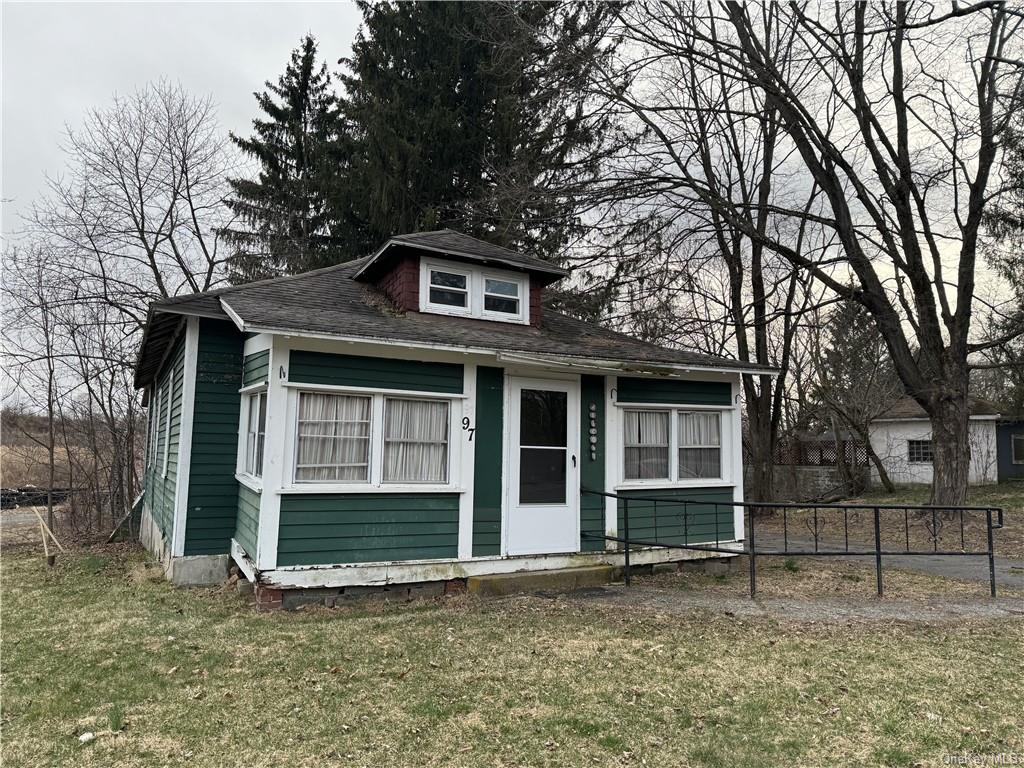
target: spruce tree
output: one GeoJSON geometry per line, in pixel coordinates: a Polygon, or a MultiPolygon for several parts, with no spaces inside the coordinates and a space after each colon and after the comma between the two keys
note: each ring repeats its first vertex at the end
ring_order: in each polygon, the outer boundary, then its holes
{"type": "Polygon", "coordinates": [[[230,278],[235,284],[286,273],[296,273],[336,261],[331,247],[335,234],[332,208],[327,201],[329,193],[328,181],[339,167],[338,116],[329,73],[325,64],[317,64],[317,41],[308,34],[292,53],[288,66],[276,82],[266,81],[266,91],[254,93],[263,116],[253,120],[254,135],[246,139],[231,133],[231,139],[244,155],[258,162],[259,170],[255,179],[237,178],[230,180],[232,195],[225,203],[236,217],[234,224],[221,232],[235,251],[230,258],[230,278]]]}

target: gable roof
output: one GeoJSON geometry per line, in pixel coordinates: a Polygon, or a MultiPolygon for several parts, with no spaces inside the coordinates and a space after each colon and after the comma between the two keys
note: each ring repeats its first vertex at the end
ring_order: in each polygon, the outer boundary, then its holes
{"type": "MultiPolygon", "coordinates": [[[[930,418],[917,401],[907,395],[898,400],[886,411],[881,416],[877,417],[872,421],[908,420],[918,419],[925,420],[930,418]]],[[[968,404],[969,416],[988,416],[995,417],[999,415],[999,408],[986,400],[970,397],[968,404]]]]}
{"type": "Polygon", "coordinates": [[[179,297],[151,304],[146,333],[136,367],[135,386],[146,386],[155,374],[163,352],[148,331],[163,322],[164,316],[196,315],[231,320],[244,331],[317,336],[472,351],[487,351],[576,360],[582,364],[604,361],[620,364],[775,372],[773,368],[682,350],[664,348],[546,308],[541,327],[436,314],[398,311],[378,289],[354,279],[371,256],[351,262],[303,273],[179,297]]]}
{"type": "Polygon", "coordinates": [[[425,250],[467,261],[484,264],[495,264],[545,276],[544,284],[548,284],[568,275],[569,271],[542,259],[524,254],[448,229],[435,231],[405,234],[392,237],[374,254],[370,257],[354,275],[356,279],[374,274],[383,268],[394,252],[407,248],[425,250]]]}

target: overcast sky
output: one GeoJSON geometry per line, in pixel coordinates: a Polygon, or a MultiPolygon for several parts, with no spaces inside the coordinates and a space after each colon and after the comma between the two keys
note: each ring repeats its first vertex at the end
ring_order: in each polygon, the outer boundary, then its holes
{"type": "Polygon", "coordinates": [[[222,128],[247,134],[256,110],[252,92],[283,71],[290,53],[307,31],[318,37],[321,52],[335,72],[337,58],[348,55],[360,18],[357,7],[346,2],[148,3],[17,3],[4,0],[2,7],[2,164],[3,232],[6,236],[21,228],[21,216],[44,189],[46,174],[59,174],[64,161],[59,147],[66,124],[74,127],[88,108],[107,104],[114,93],[125,93],[163,76],[178,81],[193,94],[210,94],[217,105],[222,128]]]}

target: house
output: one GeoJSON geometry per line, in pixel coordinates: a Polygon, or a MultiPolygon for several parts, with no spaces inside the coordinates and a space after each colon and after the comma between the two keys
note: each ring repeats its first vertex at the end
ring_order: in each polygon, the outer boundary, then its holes
{"type": "MultiPolygon", "coordinates": [[[[739,404],[741,371],[766,369],[686,351],[662,348],[553,311],[541,301],[544,289],[567,276],[567,271],[542,260],[447,230],[393,237],[370,257],[325,269],[166,300],[151,306],[135,374],[149,413],[141,540],[165,562],[169,578],[181,584],[223,580],[229,558],[259,587],[269,591],[445,581],[476,575],[622,562],[622,555],[602,537],[621,530],[617,501],[587,491],[689,499],[687,528],[683,529],[679,504],[636,501],[631,507],[632,538],[655,536],[672,542],[742,539],[742,513],[731,504],[743,500],[739,404]]],[[[676,560],[699,553],[651,549],[637,554],[634,563],[676,560]]]]}
{"type": "MultiPolygon", "coordinates": [[[[932,425],[922,407],[909,396],[899,400],[883,414],[871,422],[869,429],[871,446],[882,461],[891,480],[897,484],[931,484],[933,475],[932,425]]],[[[997,483],[997,451],[996,428],[999,417],[998,410],[992,404],[972,398],[969,403],[969,440],[971,456],[968,479],[970,484],[997,483]]],[[[872,481],[878,482],[877,471],[872,467],[872,481]]]]}
{"type": "Polygon", "coordinates": [[[999,420],[996,427],[997,461],[998,467],[997,474],[999,483],[1015,480],[1024,480],[1024,420],[1020,419],[1014,420],[999,420]]]}

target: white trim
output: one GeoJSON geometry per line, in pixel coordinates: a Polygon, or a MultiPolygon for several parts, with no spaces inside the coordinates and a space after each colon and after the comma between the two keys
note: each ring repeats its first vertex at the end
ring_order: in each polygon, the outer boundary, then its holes
{"type": "Polygon", "coordinates": [[[472,548],[475,482],[475,448],[477,367],[475,363],[465,363],[463,367],[464,375],[463,389],[465,398],[462,402],[461,417],[457,422],[460,446],[459,456],[460,462],[459,476],[463,489],[459,502],[458,547],[458,556],[460,560],[468,560],[472,558],[472,548]]]}
{"type": "Polygon", "coordinates": [[[223,297],[219,297],[219,303],[224,311],[239,330],[244,332],[248,330],[245,322],[230,306],[223,297]]]}
{"type": "Polygon", "coordinates": [[[767,370],[736,368],[725,366],[703,366],[691,364],[632,360],[612,360],[551,354],[504,351],[498,350],[496,355],[500,361],[530,365],[555,365],[580,368],[597,372],[615,371],[632,377],[657,379],[669,376],[678,379],[678,374],[693,374],[695,378],[703,379],[704,374],[711,373],[778,376],[779,372],[773,368],[767,370]]]}
{"type": "MultiPolygon", "coordinates": [[[[926,424],[931,424],[930,418],[926,416],[921,417],[883,418],[876,418],[871,420],[871,423],[919,422],[926,424]]],[[[969,415],[969,421],[997,421],[1003,417],[999,414],[983,414],[979,415],[969,415]]]]}
{"type": "Polygon", "coordinates": [[[161,474],[163,479],[167,478],[169,459],[169,446],[170,436],[171,414],[173,409],[174,393],[174,369],[173,365],[168,370],[168,374],[166,379],[167,389],[167,409],[164,426],[165,439],[161,474]]]}
{"type": "Polygon", "coordinates": [[[245,473],[236,472],[234,476],[237,482],[253,491],[257,493],[262,493],[263,491],[262,483],[260,482],[260,478],[255,478],[245,473]]]}
{"type": "MultiPolygon", "coordinates": [[[[272,446],[272,451],[265,450],[262,477],[263,488],[272,490],[282,487],[288,464],[289,435],[291,419],[289,409],[289,391],[283,387],[279,377],[270,375],[267,390],[267,416],[265,428],[265,446],[272,446]]],[[[262,492],[260,498],[260,514],[255,561],[259,571],[276,568],[277,558],[281,494],[262,492]]],[[[288,360],[287,340],[275,336],[268,365],[271,371],[283,360],[288,360]]]]}
{"type": "Polygon", "coordinates": [[[614,492],[625,491],[645,491],[718,488],[735,487],[736,483],[730,480],[724,480],[717,478],[699,478],[673,481],[662,478],[656,478],[641,482],[633,481],[627,481],[616,484],[613,489],[614,492]]]}
{"type": "Polygon", "coordinates": [[[737,473],[742,474],[742,467],[734,466],[734,424],[739,421],[732,406],[711,406],[667,405],[659,403],[633,404],[615,403],[620,416],[619,430],[615,438],[619,461],[619,468],[615,490],[649,490],[663,488],[728,487],[734,485],[734,479],[737,473]],[[668,451],[668,477],[644,479],[635,478],[625,479],[625,443],[620,415],[632,411],[658,411],[668,413],[669,438],[668,451]],[[720,472],[717,477],[679,478],[679,434],[678,413],[697,410],[720,413],[720,443],[719,448],[720,472]]]}
{"type": "MultiPolygon", "coordinates": [[[[733,402],[737,410],[736,415],[733,419],[734,424],[730,427],[734,430],[732,442],[732,465],[738,469],[733,474],[733,501],[741,504],[744,500],[744,472],[742,450],[742,417],[739,412],[742,396],[742,380],[739,376],[732,381],[733,402]],[[739,430],[739,435],[735,434],[735,430],[739,430]]],[[[744,511],[743,506],[735,506],[733,510],[734,514],[734,535],[737,541],[745,540],[744,511]]]]}
{"type": "Polygon", "coordinates": [[[248,580],[252,583],[258,582],[258,572],[254,562],[232,536],[230,543],[230,553],[231,557],[248,580]]]}
{"type": "Polygon", "coordinates": [[[290,389],[338,394],[350,393],[359,395],[378,394],[424,399],[458,400],[467,398],[467,394],[437,392],[431,391],[363,387],[344,385],[308,384],[299,382],[289,381],[281,383],[283,387],[290,389]]]}
{"type": "Polygon", "coordinates": [[[188,508],[188,499],[190,484],[190,469],[198,356],[199,326],[199,318],[189,316],[186,321],[181,419],[179,427],[178,462],[175,493],[175,511],[172,532],[171,555],[177,557],[184,555],[185,536],[188,508]]]}
{"type": "Polygon", "coordinates": [[[465,486],[455,485],[445,485],[434,483],[381,483],[377,484],[369,483],[337,483],[310,481],[299,481],[294,484],[275,489],[273,492],[284,495],[319,494],[348,494],[411,493],[464,494],[466,490],[465,486]]]}
{"type": "Polygon", "coordinates": [[[671,409],[693,411],[703,410],[721,412],[733,411],[737,410],[736,406],[728,405],[702,405],[682,403],[652,403],[615,401],[614,405],[622,409],[637,410],[648,410],[671,409]]]}
{"type": "MultiPolygon", "coordinates": [[[[605,422],[603,426],[605,443],[605,486],[602,490],[609,493],[617,483],[621,472],[618,459],[618,451],[614,448],[616,436],[621,434],[621,421],[619,417],[619,409],[615,406],[614,397],[617,386],[617,376],[610,375],[606,377],[605,390],[605,422]]],[[[604,497],[605,507],[605,536],[617,537],[617,527],[618,507],[616,498],[604,497]]],[[[618,544],[612,541],[605,541],[606,550],[614,550],[618,544]]]]}
{"type": "Polygon", "coordinates": [[[243,358],[247,356],[265,351],[269,351],[272,347],[273,335],[266,333],[260,333],[245,339],[243,346],[243,358]]]}
{"type": "MultiPolygon", "coordinates": [[[[522,572],[531,572],[601,565],[624,566],[624,555],[616,550],[598,552],[506,557],[481,557],[470,560],[429,560],[342,564],[319,566],[286,566],[270,570],[261,569],[256,578],[261,585],[279,588],[301,588],[367,586],[463,579],[467,577],[522,572]]],[[[662,548],[631,551],[631,564],[636,565],[733,557],[742,553],[742,545],[722,541],[720,547],[732,551],[726,553],[662,548]]],[[[232,556],[243,571],[244,552],[232,545],[232,556]]]]}
{"type": "Polygon", "coordinates": [[[268,385],[267,381],[263,381],[248,385],[247,385],[237,390],[239,394],[243,396],[266,389],[268,385]]]}

